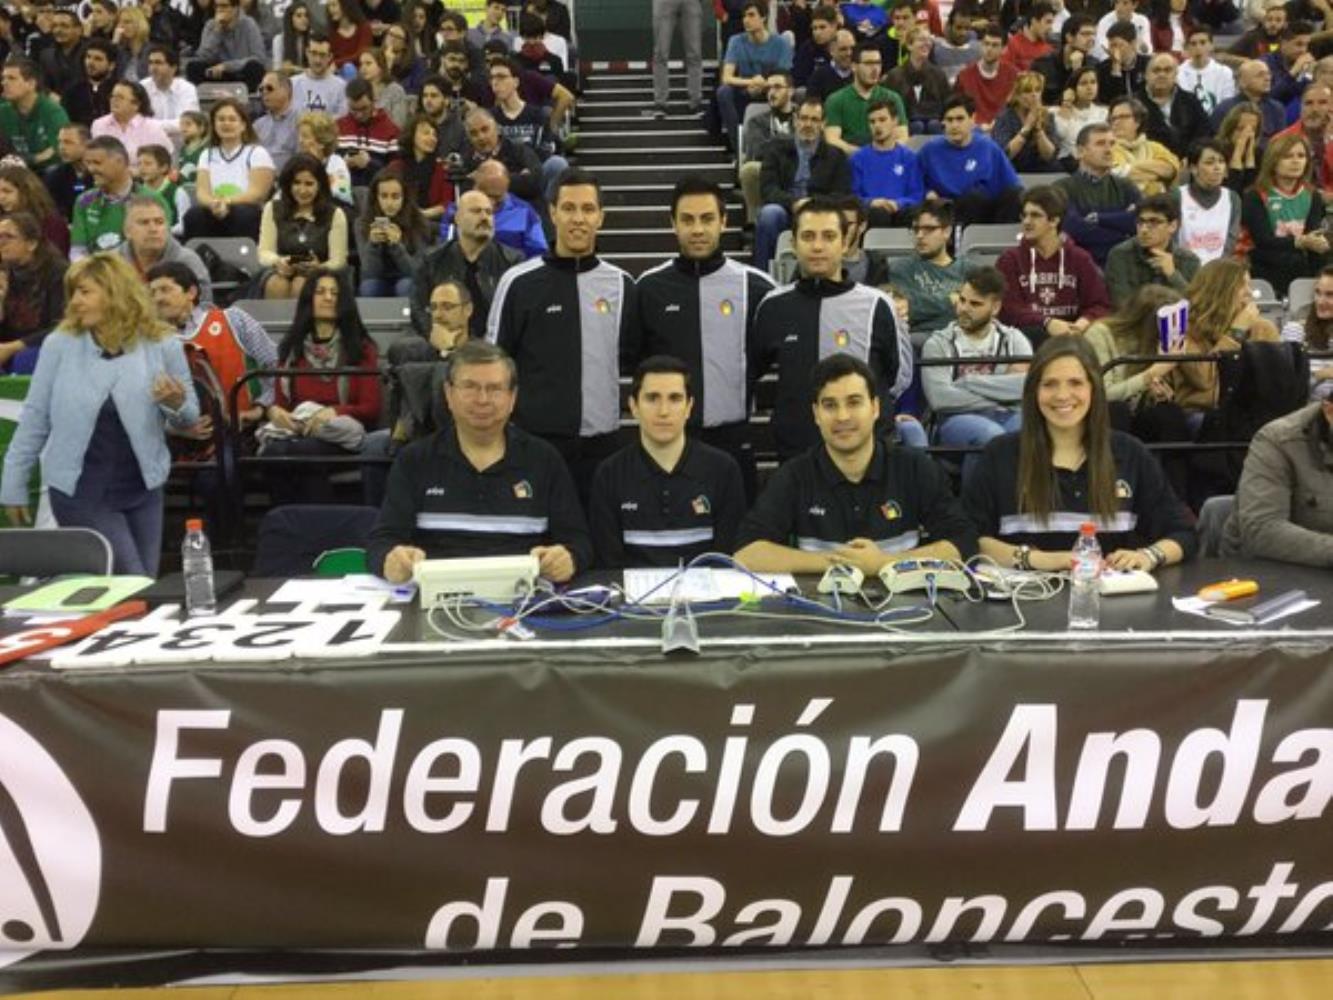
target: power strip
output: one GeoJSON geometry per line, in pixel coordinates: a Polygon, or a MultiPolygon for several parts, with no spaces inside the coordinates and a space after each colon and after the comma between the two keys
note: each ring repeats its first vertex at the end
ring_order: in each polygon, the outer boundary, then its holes
{"type": "Polygon", "coordinates": [[[426,560],[415,564],[413,577],[419,588],[421,606],[427,610],[451,599],[474,598],[510,604],[531,591],[539,575],[539,561],[535,555],[526,555],[426,560]]]}
{"type": "Polygon", "coordinates": [[[845,564],[836,564],[827,568],[818,585],[818,592],[822,594],[830,594],[837,593],[845,595],[855,596],[860,592],[864,579],[864,573],[857,567],[845,564]]]}
{"type": "Polygon", "coordinates": [[[967,592],[971,586],[968,574],[958,564],[943,560],[920,559],[916,560],[902,560],[887,565],[878,573],[881,581],[890,594],[928,590],[933,586],[936,591],[945,590],[967,592]]]}

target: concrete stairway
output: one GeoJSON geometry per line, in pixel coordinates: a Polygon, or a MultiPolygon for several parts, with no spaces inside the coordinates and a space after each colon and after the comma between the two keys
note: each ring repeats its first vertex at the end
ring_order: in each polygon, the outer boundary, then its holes
{"type": "Polygon", "coordinates": [[[671,73],[672,97],[667,118],[658,120],[643,114],[652,104],[651,77],[647,71],[596,71],[588,76],[579,104],[579,140],[575,155],[579,165],[599,178],[604,194],[607,216],[599,240],[599,255],[636,275],[675,254],[677,246],[669,218],[671,190],[680,177],[695,172],[721,184],[730,201],[722,248],[732,256],[749,257],[741,252],[741,229],[744,217],[732,158],[705,128],[701,119],[688,113],[683,72],[671,73]]]}

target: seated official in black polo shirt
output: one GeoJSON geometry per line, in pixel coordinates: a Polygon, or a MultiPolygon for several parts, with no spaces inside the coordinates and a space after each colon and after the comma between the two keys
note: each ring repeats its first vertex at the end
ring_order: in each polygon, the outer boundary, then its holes
{"type": "Polygon", "coordinates": [[[1082,523],[1095,522],[1107,565],[1114,569],[1151,571],[1193,556],[1198,544],[1185,507],[1173,493],[1159,465],[1139,440],[1111,430],[1104,386],[1096,353],[1082,337],[1053,337],[1037,350],[1024,381],[1021,431],[990,440],[963,487],[964,504],[980,535],[980,551],[1004,567],[1062,572],[1070,568],[1072,548],[1082,523]]]}
{"type": "Polygon", "coordinates": [[[976,552],[976,532],[951,491],[944,473],[921,451],[895,446],[874,434],[880,408],[874,375],[865,362],[846,354],[833,354],[816,364],[811,373],[814,420],[824,441],[778,468],[754,509],[741,522],[736,559],[756,572],[821,573],[834,564],[853,565],[869,575],[900,559],[916,557],[962,560],[976,552]]]}
{"type": "Polygon", "coordinates": [[[707,552],[731,552],[746,505],[741,469],[732,455],[691,438],[685,431],[694,405],[688,365],[681,359],[659,354],[640,363],[631,383],[630,411],[639,424],[639,439],[602,462],[595,472],[589,503],[589,514],[598,566],[613,568],[629,566],[673,566],[707,552]]]}
{"type": "Polygon", "coordinates": [[[429,558],[534,554],[539,558],[541,576],[562,583],[591,564],[592,548],[571,475],[554,447],[508,423],[519,391],[514,363],[500,348],[482,341],[468,341],[453,351],[444,390],[453,425],[403,448],[392,466],[384,502],[367,547],[368,566],[393,583],[407,581],[416,562],[429,558]]]}

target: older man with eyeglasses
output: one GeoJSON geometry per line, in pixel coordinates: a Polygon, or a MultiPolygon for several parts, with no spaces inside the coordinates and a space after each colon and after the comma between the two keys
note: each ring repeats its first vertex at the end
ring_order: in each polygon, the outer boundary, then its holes
{"type": "Polygon", "coordinates": [[[265,74],[260,87],[261,100],[266,113],[254,121],[254,128],[261,145],[267,149],[274,162],[275,169],[279,174],[290,159],[299,149],[298,129],[299,110],[291,98],[293,93],[291,80],[280,72],[270,72],[265,74]]]}

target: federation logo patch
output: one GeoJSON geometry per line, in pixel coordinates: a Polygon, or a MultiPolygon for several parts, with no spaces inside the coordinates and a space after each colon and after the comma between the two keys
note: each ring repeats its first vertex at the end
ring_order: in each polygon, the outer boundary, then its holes
{"type": "Polygon", "coordinates": [[[734,311],[734,304],[729,300],[723,300],[719,305],[719,311],[724,317],[731,316],[734,311]]]}
{"type": "Polygon", "coordinates": [[[886,520],[893,521],[902,518],[902,511],[900,506],[896,501],[890,500],[881,506],[880,510],[886,520]]]}
{"type": "Polygon", "coordinates": [[[206,332],[213,337],[217,337],[221,335],[222,329],[222,323],[218,320],[213,320],[208,326],[206,332]]]}
{"type": "Polygon", "coordinates": [[[599,298],[594,302],[594,307],[597,312],[604,315],[609,313],[611,309],[610,303],[605,298],[599,298]]]}
{"type": "Polygon", "coordinates": [[[835,345],[839,348],[846,348],[850,342],[850,334],[845,330],[840,329],[834,333],[833,338],[835,345]]]}
{"type": "Polygon", "coordinates": [[[1117,479],[1115,486],[1115,495],[1117,499],[1129,499],[1133,497],[1133,493],[1132,489],[1126,480],[1122,479],[1117,479]]]}
{"type": "Polygon", "coordinates": [[[518,482],[513,485],[513,494],[518,499],[531,499],[533,495],[533,490],[529,482],[525,479],[518,482]]]}
{"type": "Polygon", "coordinates": [[[693,511],[696,515],[703,516],[711,513],[711,503],[706,495],[701,494],[691,501],[691,506],[693,511]]]}

